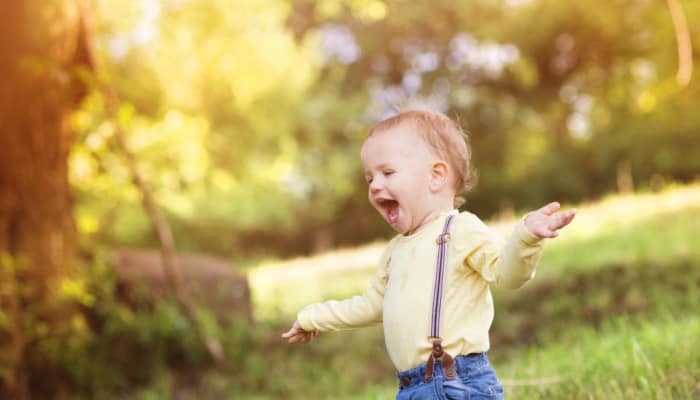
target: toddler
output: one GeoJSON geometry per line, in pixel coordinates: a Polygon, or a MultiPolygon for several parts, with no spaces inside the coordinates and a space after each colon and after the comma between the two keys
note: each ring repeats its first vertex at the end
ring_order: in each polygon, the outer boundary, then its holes
{"type": "Polygon", "coordinates": [[[335,331],[363,327],[382,322],[388,354],[398,372],[399,390],[395,399],[503,399],[503,389],[486,355],[489,345],[488,332],[494,316],[494,308],[489,286],[516,289],[532,278],[542,250],[542,238],[555,238],[559,230],[571,222],[577,211],[557,212],[560,206],[556,201],[527,214],[516,226],[509,240],[505,242],[493,234],[476,215],[455,210],[457,195],[472,185],[471,155],[466,136],[454,121],[440,113],[424,111],[408,111],[381,122],[371,130],[361,149],[361,158],[367,183],[369,202],[398,234],[387,245],[379,261],[375,275],[365,293],[342,301],[329,301],[303,307],[290,330],[281,336],[290,343],[307,343],[320,331],[335,331]]]}

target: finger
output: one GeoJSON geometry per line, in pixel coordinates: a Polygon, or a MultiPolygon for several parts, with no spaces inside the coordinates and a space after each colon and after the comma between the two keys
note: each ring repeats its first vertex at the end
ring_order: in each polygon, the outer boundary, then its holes
{"type": "Polygon", "coordinates": [[[298,335],[295,341],[295,343],[301,343],[299,344],[308,343],[309,339],[307,334],[302,334],[298,335]]]}
{"type": "Polygon", "coordinates": [[[562,227],[567,225],[572,221],[576,215],[577,211],[575,209],[567,212],[563,218],[563,223],[562,227]]]}
{"type": "Polygon", "coordinates": [[[291,335],[286,337],[288,343],[295,343],[296,339],[296,336],[295,335],[291,335]]]}
{"type": "Polygon", "coordinates": [[[306,333],[305,342],[311,342],[315,336],[316,337],[318,335],[318,331],[314,330],[315,331],[309,331],[306,333]]]}
{"type": "Polygon", "coordinates": [[[296,342],[299,342],[303,340],[307,334],[305,331],[300,330],[298,331],[297,331],[294,337],[296,342]]]}
{"type": "Polygon", "coordinates": [[[286,332],[281,335],[282,338],[289,338],[293,335],[297,334],[298,330],[297,328],[293,327],[288,331],[286,332]]]}
{"type": "Polygon", "coordinates": [[[289,339],[288,342],[288,343],[293,344],[300,343],[303,339],[303,335],[299,335],[297,334],[289,339]]]}
{"type": "Polygon", "coordinates": [[[539,236],[543,238],[554,238],[558,236],[558,232],[554,230],[547,229],[543,229],[539,232],[539,236]]]}
{"type": "Polygon", "coordinates": [[[539,209],[538,212],[542,212],[546,215],[550,215],[557,211],[560,207],[560,203],[555,201],[548,204],[539,209]]]}
{"type": "Polygon", "coordinates": [[[550,230],[557,230],[562,228],[569,224],[572,221],[576,214],[576,210],[571,210],[564,213],[561,213],[555,216],[555,217],[549,225],[550,230]]]}

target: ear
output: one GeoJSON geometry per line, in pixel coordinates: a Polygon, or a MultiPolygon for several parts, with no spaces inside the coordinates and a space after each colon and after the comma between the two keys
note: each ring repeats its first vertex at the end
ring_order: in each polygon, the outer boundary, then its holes
{"type": "Polygon", "coordinates": [[[430,183],[429,187],[432,192],[438,192],[442,190],[445,186],[449,184],[449,167],[446,162],[442,161],[437,161],[431,166],[430,179],[430,183]]]}

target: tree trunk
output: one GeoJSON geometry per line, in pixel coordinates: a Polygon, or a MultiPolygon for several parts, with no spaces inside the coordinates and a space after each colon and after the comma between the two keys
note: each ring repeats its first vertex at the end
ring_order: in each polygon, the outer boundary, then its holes
{"type": "Polygon", "coordinates": [[[4,18],[0,28],[0,139],[0,307],[2,320],[0,324],[0,398],[28,399],[28,384],[33,380],[28,368],[32,343],[50,332],[60,313],[56,314],[56,290],[61,279],[70,276],[75,269],[76,243],[67,170],[67,159],[72,139],[70,116],[86,90],[75,74],[77,67],[92,67],[88,40],[87,3],[81,0],[0,0],[0,14],[4,18]],[[40,324],[48,329],[37,329],[40,324]]]}

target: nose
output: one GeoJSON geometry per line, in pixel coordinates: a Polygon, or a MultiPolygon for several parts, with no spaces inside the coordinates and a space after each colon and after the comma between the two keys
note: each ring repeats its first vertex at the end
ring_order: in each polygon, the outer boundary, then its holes
{"type": "Polygon", "coordinates": [[[370,193],[377,193],[381,190],[380,186],[379,179],[373,179],[369,186],[370,193]]]}

